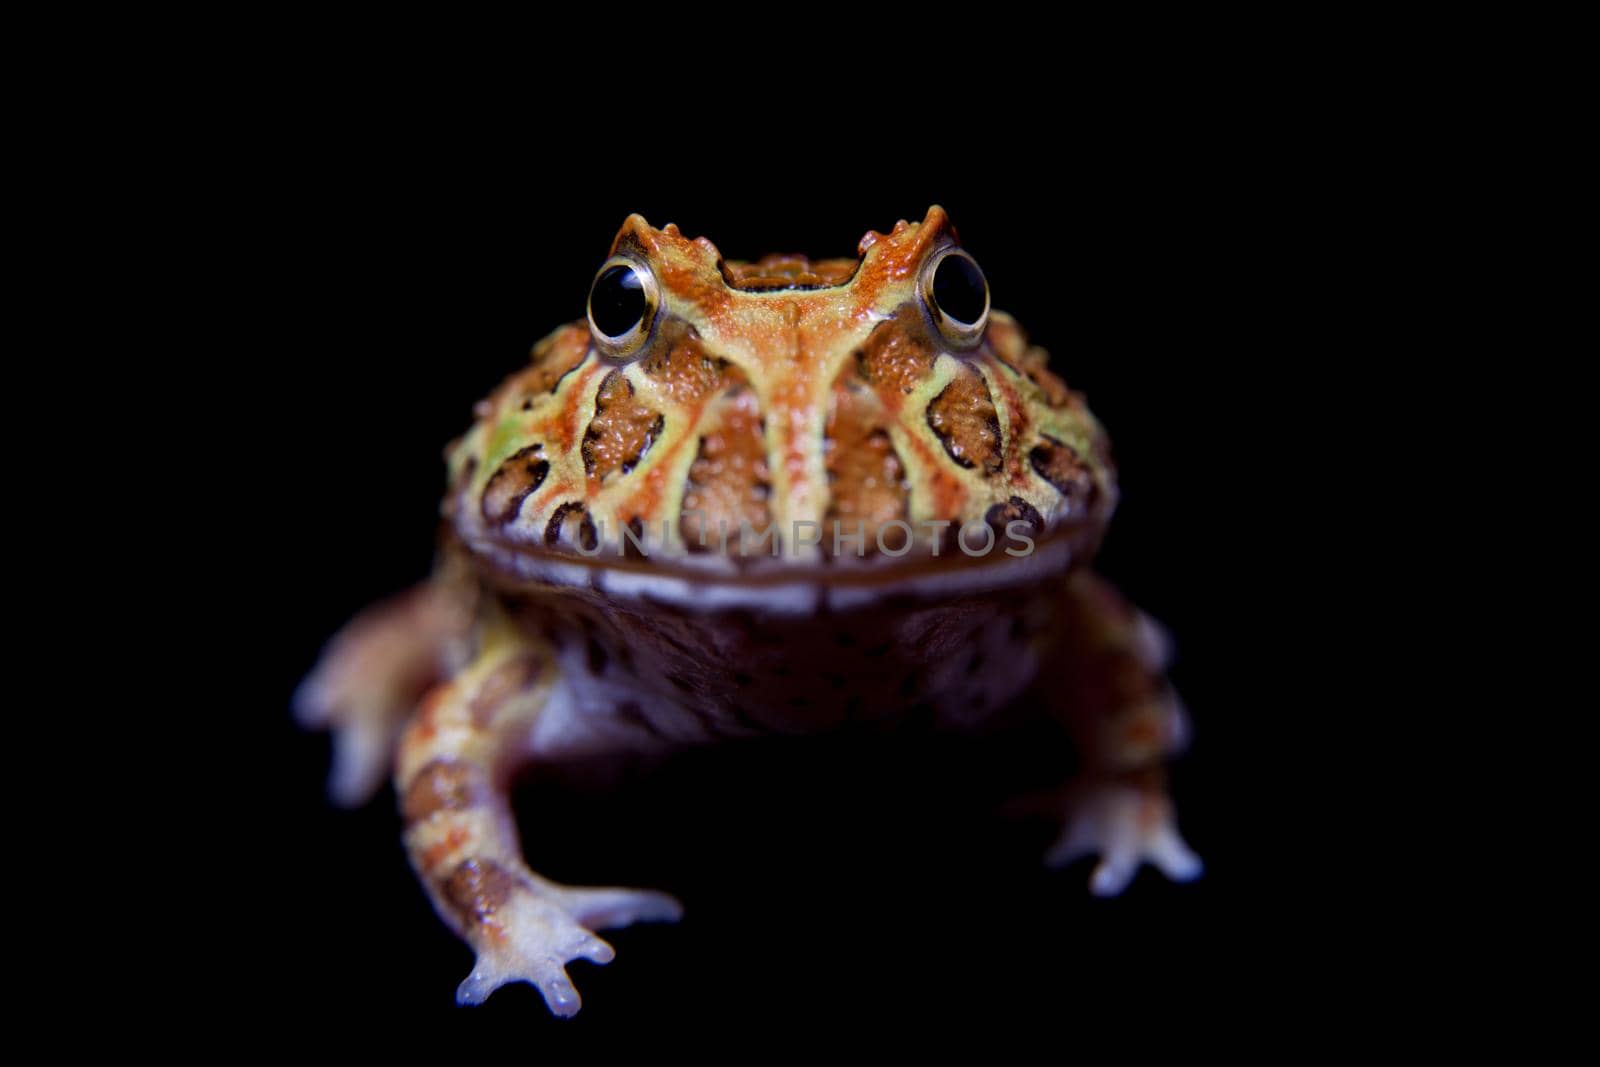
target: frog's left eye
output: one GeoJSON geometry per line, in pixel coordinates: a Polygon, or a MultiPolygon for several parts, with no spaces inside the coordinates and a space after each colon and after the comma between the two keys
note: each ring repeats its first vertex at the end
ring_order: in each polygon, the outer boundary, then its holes
{"type": "Polygon", "coordinates": [[[660,304],[659,286],[649,268],[627,257],[618,256],[607,261],[597,274],[591,289],[588,305],[588,317],[594,339],[607,354],[615,358],[626,358],[635,354],[643,347],[660,304]]]}
{"type": "Polygon", "coordinates": [[[973,258],[960,248],[949,247],[934,255],[924,267],[920,280],[920,290],[923,302],[943,338],[955,349],[969,349],[977,346],[985,332],[990,309],[989,292],[985,276],[973,258]]]}

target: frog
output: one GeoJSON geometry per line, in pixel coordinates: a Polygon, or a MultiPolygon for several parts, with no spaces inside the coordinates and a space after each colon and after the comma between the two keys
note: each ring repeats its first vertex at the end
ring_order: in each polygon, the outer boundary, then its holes
{"type": "Polygon", "coordinates": [[[971,730],[1020,708],[1064,731],[1079,759],[1052,804],[1061,829],[1044,858],[1053,867],[1091,856],[1090,892],[1116,896],[1146,863],[1178,882],[1198,877],[1203,863],[1179,833],[1165,770],[1190,738],[1189,716],[1167,676],[1171,638],[1092,567],[1120,492],[1106,430],[1013,317],[991,306],[988,279],[939,205],[920,220],[865,234],[853,258],[725,260],[711,241],[629,215],[592,280],[586,316],[555,329],[474,409],[471,427],[447,447],[436,566],[427,581],[360,612],[330,640],[293,699],[301,723],[333,732],[332,800],[360,806],[392,779],[407,856],[438,915],[476,955],[456,1000],[477,1005],[506,983],[531,982],[555,1016],[573,1016],[582,1003],[566,967],[578,959],[607,964],[616,953],[598,931],[682,916],[680,901],[657,890],[555,883],[526,863],[510,801],[515,775],[617,753],[657,754],[776,735],[811,735],[920,717],[942,730],[971,730]]]}

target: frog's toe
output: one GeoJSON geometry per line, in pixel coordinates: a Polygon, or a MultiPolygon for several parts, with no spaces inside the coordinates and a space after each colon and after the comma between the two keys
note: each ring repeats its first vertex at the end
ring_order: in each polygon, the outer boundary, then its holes
{"type": "Polygon", "coordinates": [[[1115,896],[1125,889],[1142,863],[1149,862],[1174,881],[1191,881],[1203,872],[1202,860],[1186,845],[1176,827],[1171,802],[1162,791],[1122,784],[1098,784],[1077,791],[1069,807],[1069,817],[1062,834],[1046,855],[1046,863],[1055,868],[1087,855],[1097,855],[1100,860],[1090,877],[1090,891],[1099,896],[1115,896]]]}
{"type": "Polygon", "coordinates": [[[637,922],[658,921],[676,921],[682,917],[683,907],[674,897],[661,892],[611,887],[592,888],[581,887],[562,887],[556,896],[565,909],[579,922],[588,927],[600,929],[623,927],[637,922]]]}
{"type": "Polygon", "coordinates": [[[615,956],[614,948],[586,928],[557,901],[541,899],[531,895],[521,895],[497,916],[493,927],[483,929],[473,970],[457,989],[458,1004],[480,1004],[502,985],[525,981],[538,988],[552,1014],[569,1018],[581,1009],[581,999],[565,968],[568,963],[581,958],[599,964],[609,963],[615,956]]]}
{"type": "Polygon", "coordinates": [[[385,701],[357,692],[325,676],[328,672],[325,666],[301,684],[294,697],[294,710],[301,724],[307,728],[332,730],[333,761],[328,786],[329,798],[340,807],[359,807],[377,793],[388,775],[398,722],[404,712],[385,701]]]}
{"type": "Polygon", "coordinates": [[[382,725],[364,720],[357,720],[334,730],[333,763],[328,785],[329,795],[335,804],[348,808],[359,807],[377,793],[388,775],[394,739],[393,731],[382,725]]]}
{"type": "Polygon", "coordinates": [[[457,1003],[464,1005],[479,1005],[501,986],[516,982],[528,982],[538,988],[550,1011],[559,1017],[569,1017],[581,1010],[582,1000],[561,962],[553,958],[534,961],[522,967],[507,967],[499,958],[484,959],[481,955],[471,974],[459,984],[456,995],[457,1003]]]}

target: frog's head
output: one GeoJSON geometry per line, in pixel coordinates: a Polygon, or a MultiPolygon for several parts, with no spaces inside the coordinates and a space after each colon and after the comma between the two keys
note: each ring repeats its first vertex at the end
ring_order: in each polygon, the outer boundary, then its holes
{"type": "Polygon", "coordinates": [[[1082,400],[1047,369],[1047,358],[1008,315],[990,309],[988,283],[941,208],[932,207],[923,221],[864,236],[854,260],[771,256],[754,263],[726,262],[706,238],[688,239],[673,224],[657,230],[636,214],[625,221],[592,285],[587,318],[558,329],[536,345],[530,366],[510,377],[477,408],[478,422],[451,450],[447,513],[465,544],[507,578],[698,603],[842,607],[886,594],[1021,584],[1092,554],[1115,501],[1115,480],[1104,435],[1082,400]]]}

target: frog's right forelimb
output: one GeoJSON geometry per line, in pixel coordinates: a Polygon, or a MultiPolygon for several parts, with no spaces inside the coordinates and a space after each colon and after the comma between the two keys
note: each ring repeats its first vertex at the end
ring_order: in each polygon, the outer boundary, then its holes
{"type": "Polygon", "coordinates": [[[501,985],[522,980],[536,985],[553,1013],[566,1017],[578,1012],[581,1001],[564,967],[576,958],[609,963],[614,950],[592,931],[647,920],[673,920],[681,915],[681,906],[666,894],[621,888],[583,888],[558,885],[531,872],[523,861],[508,795],[510,773],[529,758],[534,724],[561,686],[551,648],[505,625],[485,627],[477,657],[451,680],[430,692],[402,737],[395,781],[405,823],[405,842],[411,861],[438,912],[477,952],[475,966],[457,990],[458,1002],[479,1004],[501,985]]]}

